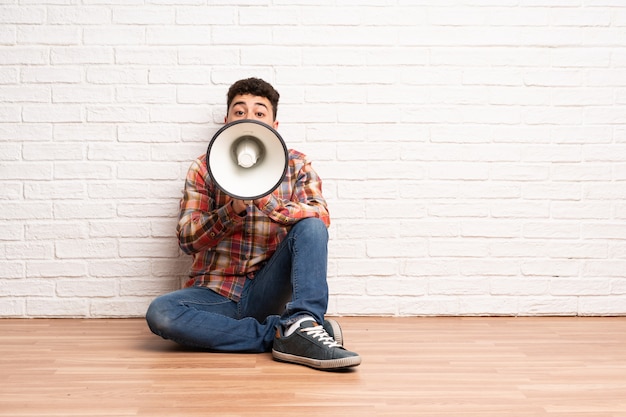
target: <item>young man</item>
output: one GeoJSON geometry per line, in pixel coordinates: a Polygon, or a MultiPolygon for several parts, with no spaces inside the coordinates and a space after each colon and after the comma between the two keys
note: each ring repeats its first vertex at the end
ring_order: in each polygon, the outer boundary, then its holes
{"type": "MultiPolygon", "coordinates": [[[[234,199],[216,187],[208,172],[205,154],[193,162],[187,174],[177,230],[181,250],[193,257],[189,284],[186,288],[155,298],[145,315],[149,326],[155,334],[187,346],[220,351],[271,352],[276,360],[301,364],[320,369],[338,369],[360,365],[360,355],[344,349],[342,332],[336,321],[324,319],[328,301],[327,270],[327,250],[329,217],[320,179],[303,154],[290,149],[287,172],[280,186],[271,194],[250,202],[234,199]]],[[[270,84],[260,79],[251,78],[238,81],[231,86],[227,95],[227,115],[224,123],[248,119],[260,121],[276,129],[279,123],[276,119],[279,94],[270,84]]]]}

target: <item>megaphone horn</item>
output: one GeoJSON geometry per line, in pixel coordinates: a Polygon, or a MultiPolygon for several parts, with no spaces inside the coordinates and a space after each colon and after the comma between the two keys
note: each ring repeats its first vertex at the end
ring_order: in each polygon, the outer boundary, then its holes
{"type": "Polygon", "coordinates": [[[207,151],[207,165],[209,174],[218,188],[231,197],[243,200],[251,200],[260,198],[273,192],[281,183],[286,173],[288,165],[288,150],[283,140],[276,130],[264,123],[254,120],[246,120],[233,121],[225,125],[215,134],[209,144],[207,151]]]}

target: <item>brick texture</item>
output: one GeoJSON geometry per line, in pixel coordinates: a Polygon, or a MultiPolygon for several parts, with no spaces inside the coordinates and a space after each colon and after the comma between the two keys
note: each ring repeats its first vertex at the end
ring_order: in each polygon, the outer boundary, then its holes
{"type": "Polygon", "coordinates": [[[178,251],[174,234],[180,190],[190,161],[202,153],[224,118],[226,87],[239,78],[258,75],[274,84],[281,93],[280,130],[289,146],[309,154],[323,179],[332,217],[329,269],[330,313],[352,315],[626,315],[626,2],[619,0],[591,1],[375,0],[335,1],[259,0],[146,0],[127,2],[116,0],[3,0],[0,9],[0,317],[140,317],[153,297],[181,286],[190,261],[178,251]]]}

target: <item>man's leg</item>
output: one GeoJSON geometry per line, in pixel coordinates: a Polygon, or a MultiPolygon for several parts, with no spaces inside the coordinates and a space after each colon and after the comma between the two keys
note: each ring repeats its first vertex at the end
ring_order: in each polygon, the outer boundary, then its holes
{"type": "Polygon", "coordinates": [[[281,314],[281,323],[285,328],[304,316],[309,316],[319,323],[323,323],[328,303],[327,266],[327,253],[328,233],[323,221],[311,218],[301,220],[292,227],[289,233],[268,262],[256,275],[254,279],[247,281],[241,301],[243,313],[261,320],[270,315],[281,314]]]}
{"type": "Polygon", "coordinates": [[[242,301],[248,314],[257,317],[275,313],[282,305],[286,305],[273,343],[273,357],[277,360],[305,365],[320,369],[338,369],[356,366],[362,361],[359,355],[346,349],[331,337],[323,324],[328,302],[327,269],[327,249],[328,235],[325,225],[318,219],[304,219],[294,225],[266,266],[247,284],[242,301]],[[291,332],[284,331],[292,326],[296,329],[291,332]]]}
{"type": "Polygon", "coordinates": [[[205,287],[190,287],[157,297],[151,304],[146,314],[146,319],[150,328],[155,334],[183,345],[199,348],[224,351],[235,351],[262,352],[271,350],[275,329],[278,322],[278,316],[272,316],[261,322],[251,317],[241,317],[238,304],[205,287]]]}

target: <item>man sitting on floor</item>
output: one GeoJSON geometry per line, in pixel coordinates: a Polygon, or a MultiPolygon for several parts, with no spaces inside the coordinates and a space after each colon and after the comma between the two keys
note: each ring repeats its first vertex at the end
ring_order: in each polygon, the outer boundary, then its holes
{"type": "MultiPolygon", "coordinates": [[[[156,334],[184,345],[220,351],[272,352],[276,360],[306,365],[317,369],[339,369],[360,365],[361,359],[359,355],[344,348],[341,330],[336,321],[323,319],[328,305],[327,260],[328,228],[330,221],[321,181],[304,154],[290,149],[287,172],[280,186],[270,195],[248,202],[232,198],[216,187],[208,172],[206,154],[193,161],[187,174],[177,230],[180,248],[193,257],[190,282],[186,288],[156,298],[149,307],[146,317],[150,329],[156,334]]],[[[279,93],[268,83],[255,77],[235,82],[228,91],[225,123],[248,119],[260,121],[276,129],[279,123],[276,119],[279,93]]]]}

